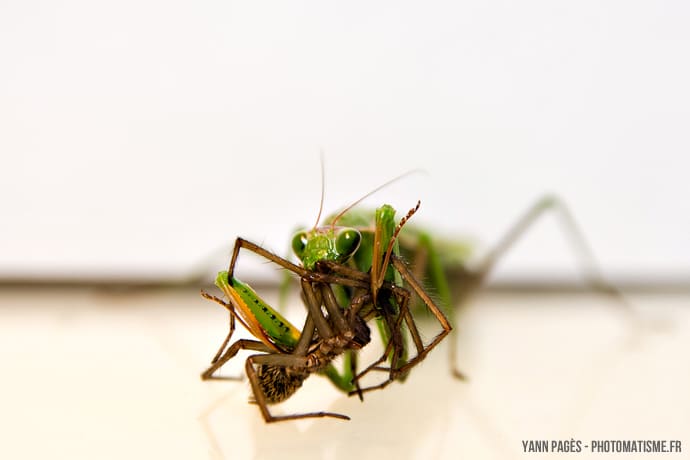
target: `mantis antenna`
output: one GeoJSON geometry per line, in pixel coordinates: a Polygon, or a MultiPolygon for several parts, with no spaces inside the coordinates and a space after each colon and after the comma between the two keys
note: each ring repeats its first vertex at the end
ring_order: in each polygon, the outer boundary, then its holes
{"type": "Polygon", "coordinates": [[[324,202],[325,190],[325,179],[324,156],[323,148],[320,153],[321,177],[321,194],[319,210],[314,227],[313,227],[312,231],[317,228],[322,214],[324,202]]]}
{"type": "Polygon", "coordinates": [[[419,169],[415,169],[404,173],[388,181],[377,187],[358,199],[354,202],[348,206],[335,216],[331,224],[331,228],[334,229],[337,221],[346,213],[354,207],[365,199],[382,189],[401,179],[406,177],[415,173],[422,173],[426,171],[419,169]]]}

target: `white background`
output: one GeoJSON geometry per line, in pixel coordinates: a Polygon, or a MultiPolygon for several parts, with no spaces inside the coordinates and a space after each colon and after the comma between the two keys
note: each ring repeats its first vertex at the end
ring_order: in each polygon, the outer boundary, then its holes
{"type": "MultiPolygon", "coordinates": [[[[236,234],[283,253],[295,226],[314,223],[320,192],[319,151],[325,152],[326,210],[331,212],[402,172],[421,167],[428,173],[409,177],[367,200],[372,205],[388,201],[402,211],[423,200],[417,219],[449,233],[469,233],[490,244],[540,194],[551,191],[564,197],[579,219],[606,271],[615,277],[681,278],[690,272],[689,138],[690,106],[690,4],[680,1],[369,2],[295,1],[121,1],[117,2],[6,0],[0,3],[0,274],[4,277],[181,277],[218,250],[222,262],[236,234]]],[[[507,277],[572,270],[572,260],[554,222],[544,223],[508,258],[501,271],[507,277]]]]}

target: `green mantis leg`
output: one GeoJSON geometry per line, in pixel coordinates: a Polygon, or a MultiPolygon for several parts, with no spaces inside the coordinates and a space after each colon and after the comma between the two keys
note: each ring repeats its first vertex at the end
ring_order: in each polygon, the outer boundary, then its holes
{"type": "Polygon", "coordinates": [[[342,374],[333,364],[329,364],[326,369],[322,372],[337,388],[344,392],[349,393],[351,392],[358,393],[357,386],[352,383],[356,374],[357,360],[357,354],[351,350],[348,350],[343,353],[343,367],[342,374]]]}
{"type": "Polygon", "coordinates": [[[613,298],[627,308],[631,307],[625,300],[620,290],[605,279],[587,240],[570,210],[560,198],[548,194],[536,201],[504,235],[488,254],[477,266],[474,270],[476,277],[484,278],[493,268],[501,257],[515,244],[538,219],[548,211],[553,211],[560,220],[563,230],[573,249],[574,254],[579,260],[580,270],[586,283],[591,289],[613,298]]]}
{"type": "MultiPolygon", "coordinates": [[[[632,314],[634,310],[619,289],[614,286],[605,279],[589,245],[584,235],[572,214],[564,202],[556,196],[547,195],[538,200],[513,224],[498,242],[476,266],[469,268],[464,267],[448,275],[453,285],[454,307],[458,308],[469,300],[479,289],[488,275],[498,262],[529,229],[538,219],[549,211],[555,212],[579,262],[580,271],[587,286],[591,289],[615,300],[617,305],[621,306],[628,315],[632,314]]],[[[457,334],[451,334],[449,359],[452,372],[455,377],[463,378],[456,365],[457,334]]]]}

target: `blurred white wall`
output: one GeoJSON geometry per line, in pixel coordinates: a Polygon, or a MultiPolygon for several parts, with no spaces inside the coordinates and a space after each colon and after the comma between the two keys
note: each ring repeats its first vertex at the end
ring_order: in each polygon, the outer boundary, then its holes
{"type": "MultiPolygon", "coordinates": [[[[605,269],[614,276],[679,277],[690,273],[689,135],[690,117],[690,3],[678,1],[501,2],[497,1],[427,2],[240,1],[220,0],[193,2],[146,0],[116,2],[7,0],[0,3],[0,276],[180,276],[221,247],[220,261],[237,234],[284,252],[294,226],[314,223],[320,192],[319,151],[326,152],[326,210],[339,208],[390,178],[413,168],[423,168],[429,173],[408,178],[367,200],[373,205],[386,201],[405,211],[421,198],[423,208],[415,219],[440,227],[445,233],[469,233],[490,244],[528,204],[545,191],[557,192],[571,204],[605,269]]],[[[573,262],[556,225],[549,219],[513,252],[500,271],[505,276],[572,270],[573,262]]]]}

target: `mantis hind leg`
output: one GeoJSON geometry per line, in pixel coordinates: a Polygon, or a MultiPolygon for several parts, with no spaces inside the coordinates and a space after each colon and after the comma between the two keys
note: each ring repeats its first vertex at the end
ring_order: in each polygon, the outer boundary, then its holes
{"type": "Polygon", "coordinates": [[[594,291],[610,297],[629,314],[633,312],[632,306],[618,288],[606,280],[590,246],[573,215],[565,203],[558,196],[546,195],[538,200],[514,223],[484,258],[469,271],[467,277],[472,279],[467,284],[473,285],[476,290],[497,263],[532,226],[542,216],[549,211],[555,212],[578,261],[580,271],[587,286],[594,291]]]}
{"type": "Polygon", "coordinates": [[[587,285],[593,290],[616,299],[620,305],[629,308],[630,304],[625,300],[620,290],[606,280],[590,246],[581,229],[567,205],[559,197],[552,195],[546,195],[537,200],[508,230],[498,242],[478,264],[473,270],[475,277],[482,279],[493,269],[496,264],[515,243],[525,234],[540,217],[551,211],[555,213],[579,263],[580,271],[587,285]]]}
{"type": "MultiPolygon", "coordinates": [[[[594,291],[612,298],[628,315],[633,313],[632,305],[628,302],[622,292],[612,284],[606,280],[596,260],[588,242],[568,207],[558,196],[547,195],[540,198],[521,215],[515,223],[511,225],[502,237],[484,257],[474,266],[470,268],[462,267],[449,274],[448,278],[452,280],[452,295],[454,307],[448,311],[452,312],[457,308],[466,303],[479,289],[488,275],[505,255],[543,215],[550,211],[555,213],[578,261],[579,269],[587,286],[594,291]]],[[[451,334],[450,340],[449,357],[450,368],[454,376],[462,379],[462,374],[458,374],[457,365],[457,334],[451,334]]]]}

